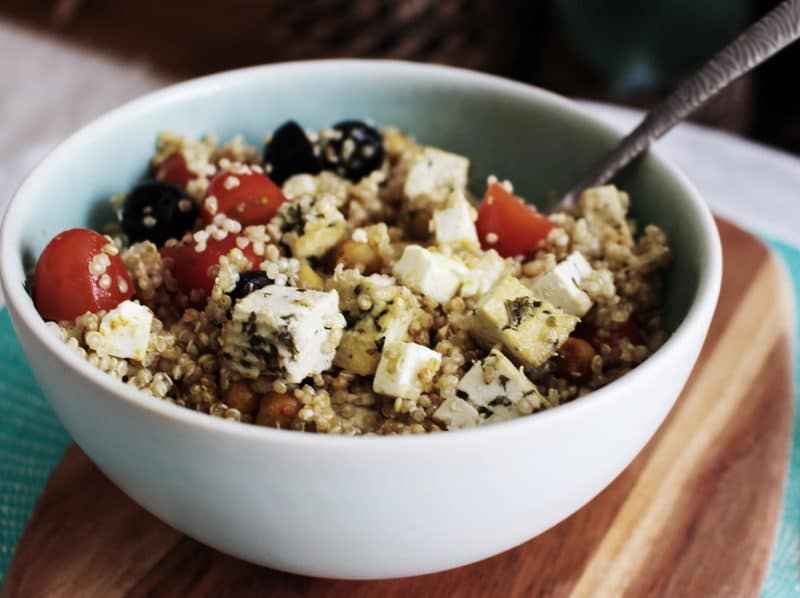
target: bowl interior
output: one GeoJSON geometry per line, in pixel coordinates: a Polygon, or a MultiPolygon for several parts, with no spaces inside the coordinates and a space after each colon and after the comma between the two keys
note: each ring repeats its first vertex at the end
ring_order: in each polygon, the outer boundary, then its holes
{"type": "MultiPolygon", "coordinates": [[[[15,253],[30,265],[54,233],[75,226],[98,225],[112,217],[107,198],[128,188],[142,175],[153,152],[156,134],[163,130],[192,135],[214,134],[221,140],[238,133],[259,146],[264,134],[291,117],[308,128],[319,128],[347,118],[369,118],[379,124],[395,124],[420,140],[470,157],[472,189],[479,194],[489,173],[512,180],[518,193],[541,206],[566,188],[619,137],[565,100],[533,88],[452,69],[385,62],[325,61],[245,70],[186,83],[133,102],[100,119],[59,147],[24,185],[9,214],[11,222],[5,227],[15,253]]],[[[705,251],[700,219],[683,182],[659,159],[650,155],[629,169],[619,184],[633,195],[633,213],[641,225],[654,222],[666,230],[674,251],[674,262],[666,286],[666,326],[673,330],[685,316],[696,292],[705,251]]]]}

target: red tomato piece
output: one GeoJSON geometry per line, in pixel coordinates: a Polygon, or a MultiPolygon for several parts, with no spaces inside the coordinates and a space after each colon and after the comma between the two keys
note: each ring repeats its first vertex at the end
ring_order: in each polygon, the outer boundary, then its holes
{"type": "MultiPolygon", "coordinates": [[[[173,274],[182,292],[194,299],[193,304],[203,304],[212,291],[216,274],[214,266],[218,266],[220,257],[230,252],[236,245],[237,236],[229,235],[223,240],[209,239],[204,250],[200,252],[195,250],[195,244],[191,242],[185,245],[164,246],[160,251],[162,256],[174,259],[173,274]]],[[[252,269],[257,269],[262,259],[254,253],[251,243],[242,251],[248,259],[252,269]]]]}
{"type": "Polygon", "coordinates": [[[629,319],[622,323],[612,330],[610,332],[607,341],[611,346],[619,346],[622,340],[627,338],[633,345],[644,345],[646,344],[644,336],[641,330],[633,321],[629,319]]]}
{"type": "Polygon", "coordinates": [[[167,157],[157,168],[154,174],[154,179],[171,184],[184,190],[190,181],[199,178],[197,174],[189,169],[186,163],[185,159],[181,153],[177,152],[167,157]]]}
{"type": "Polygon", "coordinates": [[[534,251],[547,236],[554,225],[545,216],[539,213],[531,206],[512,194],[499,183],[492,183],[488,187],[485,195],[479,207],[476,226],[481,244],[484,249],[494,248],[502,257],[513,257],[519,255],[527,255],[534,251]]]}
{"type": "Polygon", "coordinates": [[[575,331],[575,336],[585,339],[598,350],[601,344],[607,344],[613,348],[618,348],[623,339],[628,339],[633,345],[646,345],[646,340],[641,330],[636,323],[629,319],[609,331],[608,336],[601,339],[595,326],[582,322],[578,326],[575,331]]]}
{"type": "Polygon", "coordinates": [[[216,198],[217,206],[215,212],[210,211],[204,201],[201,210],[202,215],[206,223],[211,223],[216,213],[224,213],[230,218],[237,220],[243,226],[265,224],[273,217],[282,203],[286,200],[280,188],[266,176],[258,172],[253,171],[249,173],[237,174],[230,172],[221,172],[211,180],[205,198],[212,196],[216,198]]]}
{"type": "Polygon", "coordinates": [[[46,320],[72,320],[85,313],[112,309],[133,295],[134,289],[129,275],[120,257],[102,250],[112,243],[102,235],[90,229],[76,228],[59,233],[48,243],[37,262],[34,278],[34,303],[41,316],[46,320]]]}

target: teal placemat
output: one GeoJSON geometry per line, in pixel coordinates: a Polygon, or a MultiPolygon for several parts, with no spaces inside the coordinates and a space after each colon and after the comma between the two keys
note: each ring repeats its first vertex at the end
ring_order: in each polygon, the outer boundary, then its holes
{"type": "MultiPolygon", "coordinates": [[[[60,460],[69,442],[69,437],[41,395],[22,354],[5,309],[0,309],[0,583],[10,561],[14,547],[50,474],[60,460]]],[[[783,598],[800,594],[800,424],[800,408],[797,390],[800,386],[800,362],[795,354],[795,385],[794,440],[781,524],[768,574],[762,592],[762,598],[783,598]]],[[[779,242],[771,242],[771,246],[782,256],[791,273],[796,297],[800,297],[800,250],[779,242]]],[[[800,326],[794,338],[800,341],[800,326]]]]}
{"type": "Polygon", "coordinates": [[[70,438],[41,394],[26,361],[11,325],[7,310],[3,308],[0,312],[0,582],[10,562],[14,547],[46,482],[69,444],[70,438]]]}
{"type": "Polygon", "coordinates": [[[770,566],[762,590],[762,598],[781,598],[800,595],[800,308],[800,249],[781,242],[770,241],[770,245],[783,259],[791,276],[795,299],[795,316],[794,399],[793,438],[788,478],[784,499],[782,518],[770,566]]]}

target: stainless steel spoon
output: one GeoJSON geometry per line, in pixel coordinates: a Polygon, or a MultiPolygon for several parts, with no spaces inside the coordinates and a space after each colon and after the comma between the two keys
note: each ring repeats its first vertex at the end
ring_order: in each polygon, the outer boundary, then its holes
{"type": "Polygon", "coordinates": [[[606,183],[634,159],[644,152],[649,146],[695,110],[717,95],[722,89],[796,40],[800,37],[800,0],[785,0],[742,33],[739,37],[716,54],[693,75],[684,81],[666,98],[646,114],[638,126],[618,143],[608,155],[598,163],[548,211],[573,207],[583,189],[606,183]]]}

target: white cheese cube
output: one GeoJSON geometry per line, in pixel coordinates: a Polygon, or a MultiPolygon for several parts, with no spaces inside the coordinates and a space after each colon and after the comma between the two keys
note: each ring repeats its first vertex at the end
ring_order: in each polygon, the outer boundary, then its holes
{"type": "Polygon", "coordinates": [[[567,269],[571,276],[570,277],[579,282],[593,271],[592,267],[582,254],[578,251],[574,251],[563,261],[558,265],[567,269]]]}
{"type": "Polygon", "coordinates": [[[502,276],[506,271],[506,260],[499,255],[495,250],[491,249],[478,255],[465,255],[461,258],[467,269],[467,273],[463,278],[462,285],[459,291],[461,297],[473,297],[487,293],[502,276]]]}
{"type": "Polygon", "coordinates": [[[520,399],[525,398],[530,401],[534,410],[542,408],[546,403],[545,399],[538,391],[535,385],[500,351],[494,349],[483,359],[475,362],[459,382],[457,386],[458,395],[462,398],[479,407],[494,407],[505,404],[516,404],[520,399]]]}
{"type": "Polygon", "coordinates": [[[454,246],[475,247],[479,245],[475,222],[477,215],[476,210],[471,206],[464,193],[456,190],[449,198],[445,206],[439,209],[434,210],[431,220],[431,224],[437,244],[454,246]]]}
{"type": "Polygon", "coordinates": [[[110,311],[102,318],[98,331],[102,338],[100,346],[95,348],[98,353],[110,355],[115,357],[143,361],[147,352],[153,315],[150,309],[134,301],[126,300],[110,311]]]}
{"type": "Polygon", "coordinates": [[[613,185],[605,185],[584,190],[581,195],[579,201],[580,210],[591,232],[599,238],[628,246],[633,245],[633,238],[626,217],[630,202],[628,195],[618,189],[613,185]]]}
{"type": "Polygon", "coordinates": [[[580,287],[581,281],[593,271],[591,266],[580,252],[575,251],[553,269],[534,278],[528,285],[534,296],[538,299],[544,299],[567,313],[580,317],[584,316],[592,306],[592,300],[580,287]]]}
{"type": "Polygon", "coordinates": [[[422,393],[430,389],[433,376],[439,369],[442,357],[440,353],[421,345],[409,342],[400,342],[388,345],[384,347],[373,381],[373,390],[380,394],[412,400],[416,400],[422,393]]]}
{"type": "Polygon", "coordinates": [[[479,423],[481,425],[493,424],[515,419],[521,415],[516,406],[504,404],[500,404],[489,408],[484,408],[479,423]]]}
{"type": "Polygon", "coordinates": [[[499,280],[491,290],[480,299],[470,324],[470,333],[477,343],[489,349],[498,343],[502,344],[505,352],[518,363],[530,368],[539,367],[551,357],[569,336],[579,320],[578,317],[566,313],[544,300],[536,299],[528,288],[512,276],[505,276],[499,280]]]}
{"type": "Polygon", "coordinates": [[[408,330],[411,324],[418,315],[415,299],[409,293],[408,297],[399,296],[395,298],[384,307],[371,309],[367,312],[351,313],[349,319],[358,318],[344,333],[334,360],[336,366],[362,376],[372,375],[376,370],[381,354],[381,348],[388,344],[409,339],[408,330]]]}
{"type": "Polygon", "coordinates": [[[394,273],[402,283],[411,289],[442,304],[454,297],[468,271],[464,264],[456,259],[432,252],[418,245],[411,245],[406,247],[400,259],[394,265],[394,273]]]}
{"type": "Polygon", "coordinates": [[[308,376],[322,372],[330,368],[346,322],[340,311],[337,291],[323,292],[284,286],[270,285],[255,291],[238,301],[232,309],[231,320],[225,324],[222,334],[223,351],[229,367],[246,377],[255,378],[262,374],[282,376],[291,383],[298,383],[308,376]]]}
{"type": "Polygon", "coordinates": [[[419,315],[419,303],[410,290],[397,284],[394,277],[378,274],[367,276],[360,275],[352,270],[341,270],[337,269],[330,281],[331,286],[338,291],[340,308],[348,323],[341,340],[334,361],[334,365],[355,374],[366,376],[374,374],[380,358],[382,348],[388,343],[409,340],[408,330],[411,324],[419,315]],[[365,308],[358,298],[364,296],[370,299],[365,308]]]}
{"type": "Polygon", "coordinates": [[[465,192],[466,188],[469,163],[468,158],[431,147],[424,147],[405,156],[407,171],[407,177],[404,186],[404,193],[411,206],[419,207],[443,204],[453,191],[465,192]]]}
{"type": "Polygon", "coordinates": [[[328,193],[315,198],[309,195],[305,195],[296,200],[285,202],[280,208],[277,216],[271,223],[279,227],[283,234],[281,241],[290,248],[294,257],[300,258],[321,256],[345,237],[347,225],[344,215],[336,208],[336,197],[328,193]]]}
{"type": "Polygon", "coordinates": [[[445,426],[449,430],[468,428],[476,426],[480,420],[479,415],[476,409],[466,401],[456,397],[450,397],[443,402],[436,410],[433,415],[434,419],[445,426]]]}

